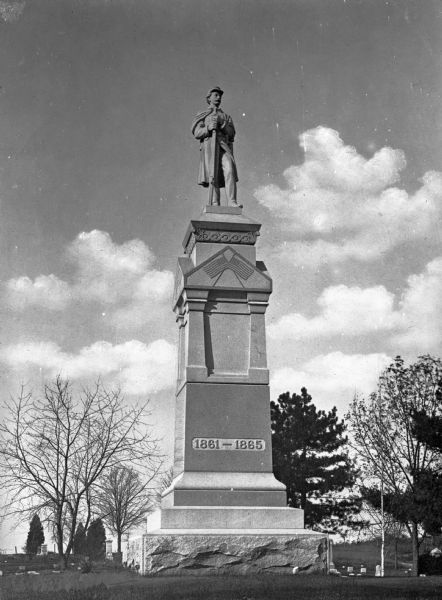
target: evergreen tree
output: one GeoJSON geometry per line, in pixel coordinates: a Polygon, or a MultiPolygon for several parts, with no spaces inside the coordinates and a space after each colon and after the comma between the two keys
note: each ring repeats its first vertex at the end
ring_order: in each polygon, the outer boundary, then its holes
{"type": "Polygon", "coordinates": [[[89,525],[86,538],[87,550],[88,556],[93,560],[100,560],[104,558],[105,554],[105,542],[106,538],[105,529],[102,520],[98,517],[89,525]]]}
{"type": "Polygon", "coordinates": [[[45,538],[43,528],[38,514],[35,514],[31,521],[26,543],[26,553],[36,555],[38,550],[44,542],[45,538]]]}
{"type": "MultiPolygon", "coordinates": [[[[414,412],[413,417],[413,433],[420,441],[428,447],[442,454],[442,416],[435,413],[429,415],[423,410],[414,412]]],[[[442,379],[438,385],[440,386],[435,395],[437,399],[439,412],[442,412],[442,379]]]]}
{"type": "Polygon", "coordinates": [[[345,435],[346,426],[343,421],[338,420],[336,406],[329,412],[317,410],[305,388],[301,388],[301,395],[286,393],[280,395],[277,402],[271,402],[271,416],[273,455],[273,461],[275,476],[286,485],[288,505],[304,509],[306,525],[334,530],[353,521],[361,506],[361,499],[343,491],[355,484],[357,472],[348,454],[346,447],[347,439],[345,435]]]}
{"type": "Polygon", "coordinates": [[[73,551],[75,555],[83,555],[87,554],[87,544],[86,531],[84,526],[81,521],[77,527],[74,537],[73,544],[73,551]]]}

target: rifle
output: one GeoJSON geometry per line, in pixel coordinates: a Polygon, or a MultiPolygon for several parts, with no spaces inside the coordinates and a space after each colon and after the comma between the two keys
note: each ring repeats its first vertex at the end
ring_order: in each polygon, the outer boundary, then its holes
{"type": "MultiPolygon", "coordinates": [[[[212,160],[210,166],[209,181],[210,185],[209,194],[209,205],[213,205],[213,199],[214,189],[216,186],[217,170],[219,155],[219,146],[217,138],[217,125],[216,128],[211,131],[211,152],[212,160]]],[[[213,107],[212,113],[216,115],[217,111],[217,107],[213,107]]]]}

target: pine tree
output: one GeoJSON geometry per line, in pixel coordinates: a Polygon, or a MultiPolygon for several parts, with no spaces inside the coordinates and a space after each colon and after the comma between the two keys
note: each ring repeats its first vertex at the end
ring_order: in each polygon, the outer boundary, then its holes
{"type": "Polygon", "coordinates": [[[101,519],[97,518],[89,525],[86,538],[87,552],[89,557],[93,560],[100,560],[104,558],[105,554],[105,545],[106,535],[103,523],[101,519]]]}
{"type": "Polygon", "coordinates": [[[35,514],[31,521],[26,543],[26,553],[36,555],[38,550],[44,542],[45,538],[43,528],[38,514],[35,514]]]}
{"type": "Polygon", "coordinates": [[[87,554],[87,544],[86,531],[82,522],[80,522],[77,527],[74,537],[73,544],[73,551],[75,555],[83,555],[87,554]]]}
{"type": "Polygon", "coordinates": [[[277,402],[271,402],[271,416],[273,455],[273,461],[275,476],[286,485],[288,505],[304,509],[305,523],[310,527],[317,525],[334,530],[352,521],[352,517],[360,511],[361,499],[343,491],[353,486],[357,473],[345,447],[347,442],[344,422],[338,420],[336,406],[329,412],[317,410],[305,388],[301,388],[301,395],[286,393],[280,395],[277,402]]]}

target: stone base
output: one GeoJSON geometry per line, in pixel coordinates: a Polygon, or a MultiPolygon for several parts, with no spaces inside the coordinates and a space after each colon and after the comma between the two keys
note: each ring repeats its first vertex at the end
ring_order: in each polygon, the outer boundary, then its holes
{"type": "Polygon", "coordinates": [[[304,530],[304,510],[288,507],[261,507],[180,507],[164,508],[149,515],[147,521],[147,532],[151,533],[166,530],[222,530],[227,529],[236,531],[245,529],[254,531],[265,530],[277,531],[279,533],[296,533],[304,530]]]}
{"type": "MultiPolygon", "coordinates": [[[[170,487],[163,492],[161,504],[162,508],[197,506],[215,507],[222,506],[227,509],[234,506],[253,507],[286,507],[286,487],[275,478],[273,472],[224,472],[202,471],[200,472],[184,472],[174,479],[170,487]]],[[[296,526],[302,528],[303,524],[296,526]]],[[[206,414],[206,410],[201,412],[206,414]]]]}
{"type": "Polygon", "coordinates": [[[168,531],[145,534],[129,543],[127,560],[140,565],[140,573],[144,575],[197,575],[267,573],[282,573],[291,574],[295,568],[300,572],[326,572],[326,557],[327,539],[324,535],[305,530],[297,534],[286,534],[267,532],[241,532],[225,531],[221,533],[201,530],[197,533],[188,533],[168,531]]]}

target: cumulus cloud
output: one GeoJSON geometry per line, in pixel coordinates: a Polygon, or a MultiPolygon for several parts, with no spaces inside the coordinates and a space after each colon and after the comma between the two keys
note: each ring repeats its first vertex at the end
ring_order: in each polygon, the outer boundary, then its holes
{"type": "Polygon", "coordinates": [[[153,270],[140,278],[133,287],[133,293],[130,302],[114,310],[112,315],[113,321],[121,326],[131,329],[138,326],[149,318],[154,318],[159,319],[159,310],[167,310],[170,315],[170,307],[168,303],[173,285],[173,277],[171,272],[153,270]],[[145,313],[149,310],[149,314],[145,313]]]}
{"type": "Polygon", "coordinates": [[[442,257],[438,257],[429,263],[423,273],[412,275],[408,278],[408,286],[404,292],[399,304],[399,311],[403,320],[402,330],[393,338],[393,342],[406,349],[413,350],[419,353],[439,353],[442,345],[442,313],[441,309],[442,287],[442,257]]]}
{"type": "Polygon", "coordinates": [[[337,405],[341,410],[345,409],[356,393],[367,395],[375,390],[378,378],[383,369],[391,362],[391,358],[384,353],[358,354],[347,355],[341,352],[331,352],[333,353],[319,355],[305,363],[298,369],[288,367],[275,370],[270,383],[273,398],[284,392],[298,393],[302,387],[306,387],[316,404],[323,408],[329,408],[333,405],[337,405]]]}
{"type": "Polygon", "coordinates": [[[84,302],[96,302],[113,309],[110,316],[116,324],[131,327],[151,319],[161,305],[169,300],[173,286],[173,276],[171,272],[154,269],[155,257],[146,244],[136,239],[120,244],[114,243],[108,233],[95,230],[81,233],[67,248],[67,254],[74,266],[74,274],[71,282],[66,282],[53,275],[37,277],[34,281],[26,276],[9,280],[6,285],[6,295],[8,303],[12,308],[20,310],[32,305],[54,310],[64,309],[71,301],[84,302]]]}
{"type": "Polygon", "coordinates": [[[377,286],[369,288],[349,287],[342,285],[327,287],[318,299],[317,304],[321,311],[319,315],[309,319],[298,313],[285,315],[274,324],[269,326],[268,331],[270,337],[277,339],[301,339],[312,336],[347,335],[357,335],[379,330],[391,329],[399,325],[401,316],[393,312],[394,295],[387,291],[384,286],[377,286]]]}
{"type": "Polygon", "coordinates": [[[39,305],[52,310],[58,310],[63,309],[68,305],[72,298],[70,286],[64,281],[58,278],[53,273],[48,276],[44,275],[39,276],[33,280],[26,276],[21,277],[9,280],[6,284],[8,302],[11,307],[17,309],[22,310],[29,306],[39,305]]]}
{"type": "Polygon", "coordinates": [[[41,369],[45,376],[53,377],[58,374],[73,380],[86,380],[101,377],[106,384],[120,385],[124,394],[141,394],[154,393],[172,386],[175,378],[175,361],[176,351],[173,345],[164,340],[157,340],[148,345],[136,340],[131,340],[124,343],[115,345],[104,341],[99,341],[82,349],[76,354],[62,351],[58,345],[52,342],[26,342],[7,346],[0,354],[0,360],[16,370],[22,372],[31,371],[36,368],[41,369]]]}
{"type": "Polygon", "coordinates": [[[337,131],[324,127],[317,127],[306,132],[300,136],[300,143],[306,153],[303,165],[289,167],[284,173],[288,186],[286,190],[274,185],[260,187],[254,192],[257,200],[280,218],[288,231],[297,234],[297,240],[289,240],[277,250],[278,254],[296,264],[308,266],[315,266],[322,262],[336,263],[351,259],[362,261],[372,261],[401,242],[419,239],[433,232],[441,215],[442,173],[431,171],[424,174],[421,187],[413,194],[409,195],[405,190],[395,187],[406,164],[404,153],[400,150],[386,147],[381,149],[368,159],[359,154],[356,149],[344,144],[337,131]]]}
{"type": "Polygon", "coordinates": [[[154,258],[149,248],[141,241],[136,239],[119,245],[114,243],[108,233],[95,230],[87,233],[83,232],[77,237],[68,248],[68,254],[77,268],[76,279],[75,283],[77,294],[85,298],[98,300],[102,302],[112,304],[117,301],[131,296],[134,288],[153,265],[154,258]]]}
{"type": "Polygon", "coordinates": [[[397,298],[383,286],[376,286],[368,288],[348,287],[344,285],[332,286],[325,289],[317,300],[319,314],[310,318],[298,313],[286,314],[268,328],[269,337],[280,342],[310,338],[318,338],[337,335],[348,336],[365,335],[376,332],[390,332],[390,337],[387,341],[391,347],[400,350],[412,351],[419,354],[439,352],[442,344],[442,314],[440,307],[442,292],[442,256],[430,261],[421,274],[414,274],[409,277],[401,296],[397,298]]]}

